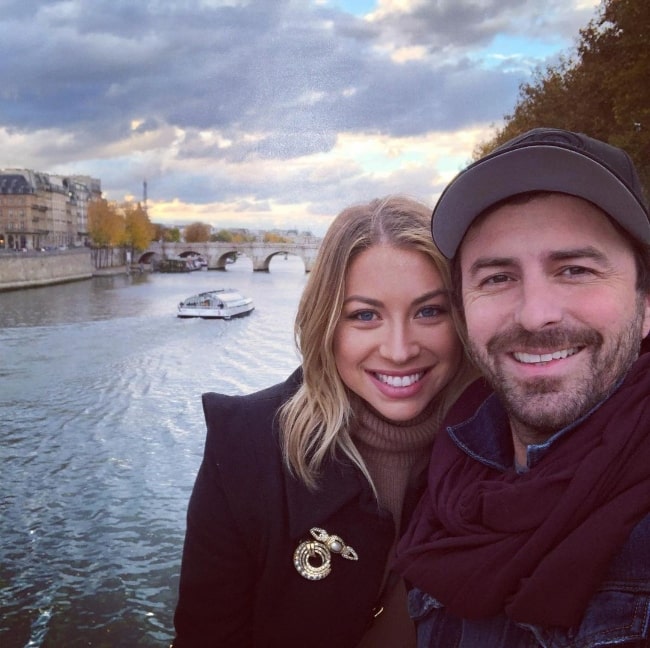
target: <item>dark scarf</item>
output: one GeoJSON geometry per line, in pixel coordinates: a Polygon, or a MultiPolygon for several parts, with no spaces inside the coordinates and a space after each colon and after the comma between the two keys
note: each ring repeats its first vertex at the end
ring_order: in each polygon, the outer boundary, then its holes
{"type": "MultiPolygon", "coordinates": [[[[453,614],[466,618],[485,618],[504,613],[515,621],[546,626],[571,626],[579,624],[586,605],[603,580],[614,553],[621,548],[634,526],[650,511],[650,354],[644,354],[634,365],[617,391],[585,420],[556,440],[547,454],[528,473],[500,472],[466,455],[446,433],[441,433],[434,444],[429,472],[429,486],[398,549],[396,567],[414,585],[438,599],[453,614]]],[[[479,403],[486,397],[482,380],[472,385],[460,401],[479,403]]]]}

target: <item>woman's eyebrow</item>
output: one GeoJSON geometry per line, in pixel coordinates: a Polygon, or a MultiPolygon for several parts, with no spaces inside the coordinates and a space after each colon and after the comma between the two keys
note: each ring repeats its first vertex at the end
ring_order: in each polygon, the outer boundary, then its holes
{"type": "Polygon", "coordinates": [[[449,297],[449,291],[443,288],[441,288],[425,293],[413,301],[414,304],[419,304],[432,299],[442,296],[446,298],[449,297]]]}
{"type": "MultiPolygon", "coordinates": [[[[440,296],[448,297],[450,292],[445,289],[437,289],[432,291],[427,292],[413,300],[413,304],[418,304],[440,296]]],[[[379,307],[383,305],[383,301],[361,295],[351,295],[344,299],[343,304],[346,304],[352,301],[358,301],[372,306],[379,307]]]]}
{"type": "Polygon", "coordinates": [[[351,295],[344,299],[343,304],[346,304],[352,301],[362,302],[369,305],[379,307],[384,303],[379,300],[364,296],[360,295],[351,295]]]}

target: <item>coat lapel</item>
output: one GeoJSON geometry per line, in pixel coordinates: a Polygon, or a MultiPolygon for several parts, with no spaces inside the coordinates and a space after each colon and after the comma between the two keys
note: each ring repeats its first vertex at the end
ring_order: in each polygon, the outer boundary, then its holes
{"type": "MultiPolygon", "coordinates": [[[[310,534],[309,530],[314,527],[321,527],[325,521],[352,501],[357,501],[359,507],[377,512],[378,506],[371,489],[358,469],[349,462],[330,460],[324,468],[320,477],[318,490],[312,491],[308,490],[305,485],[293,476],[288,476],[286,482],[286,500],[288,513],[289,531],[292,538],[298,539],[310,534]]],[[[344,533],[344,530],[328,529],[332,533],[344,533]]]]}

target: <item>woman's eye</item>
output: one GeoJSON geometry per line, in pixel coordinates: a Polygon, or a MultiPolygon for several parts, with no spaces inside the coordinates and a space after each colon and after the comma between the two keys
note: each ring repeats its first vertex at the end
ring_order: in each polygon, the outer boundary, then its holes
{"type": "Polygon", "coordinates": [[[367,322],[365,321],[372,321],[376,317],[374,312],[365,310],[363,311],[357,311],[351,314],[351,319],[367,322]]]}
{"type": "Polygon", "coordinates": [[[443,314],[447,311],[445,309],[439,306],[435,306],[426,306],[421,309],[418,313],[417,317],[427,318],[431,318],[438,317],[443,314]]]}

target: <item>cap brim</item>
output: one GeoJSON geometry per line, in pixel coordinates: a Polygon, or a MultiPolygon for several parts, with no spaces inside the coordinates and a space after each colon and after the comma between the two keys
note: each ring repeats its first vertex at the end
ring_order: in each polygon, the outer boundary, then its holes
{"type": "Polygon", "coordinates": [[[440,250],[448,259],[454,256],[468,228],[478,215],[492,205],[517,194],[533,191],[546,191],[561,192],[583,198],[595,204],[616,221],[635,238],[645,243],[650,243],[650,223],[645,209],[625,183],[611,171],[595,160],[574,150],[551,145],[539,145],[523,147],[488,157],[476,163],[458,175],[443,192],[433,211],[432,224],[433,239],[440,250]]]}

